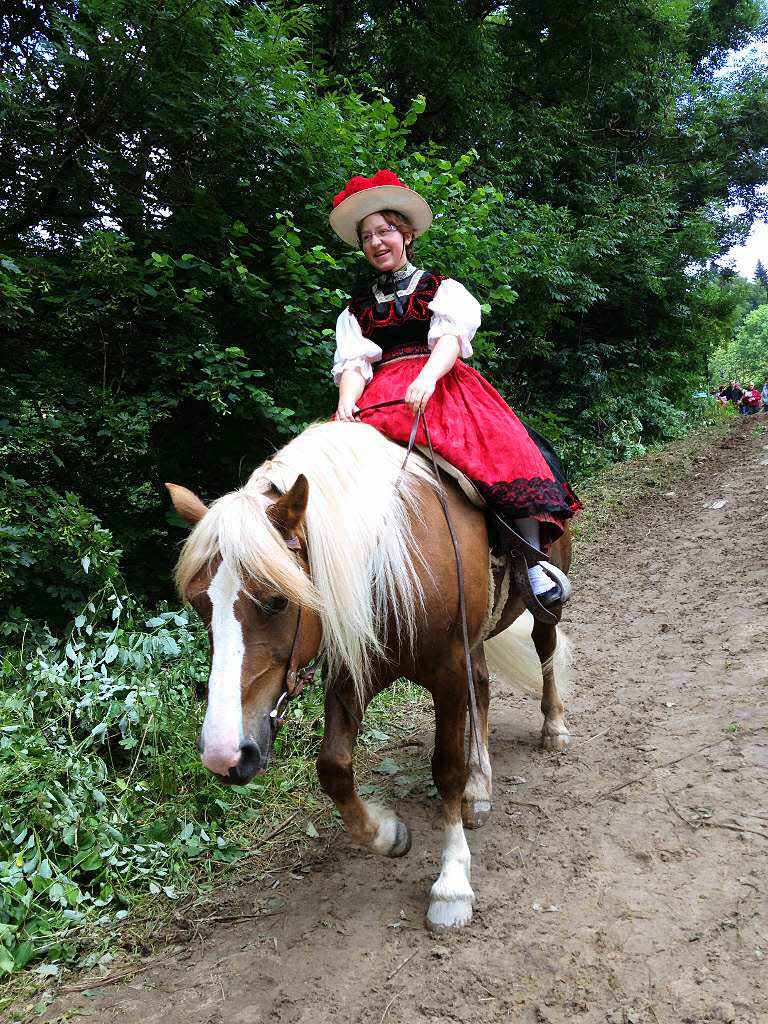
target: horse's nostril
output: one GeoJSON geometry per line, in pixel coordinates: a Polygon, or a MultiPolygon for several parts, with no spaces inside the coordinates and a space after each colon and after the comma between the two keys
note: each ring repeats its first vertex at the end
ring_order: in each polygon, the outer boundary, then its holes
{"type": "Polygon", "coordinates": [[[266,763],[266,759],[262,754],[257,742],[252,737],[242,741],[240,745],[240,758],[237,764],[230,769],[230,779],[234,782],[240,784],[247,782],[259,771],[263,769],[266,763]]]}

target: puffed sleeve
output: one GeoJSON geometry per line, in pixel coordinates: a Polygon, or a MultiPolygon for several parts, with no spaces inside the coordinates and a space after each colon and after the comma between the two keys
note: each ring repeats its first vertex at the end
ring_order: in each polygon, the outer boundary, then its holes
{"type": "Polygon", "coordinates": [[[336,325],[336,340],[337,344],[332,371],[335,383],[339,386],[342,373],[348,369],[358,369],[367,383],[373,378],[372,363],[380,361],[382,354],[381,348],[363,336],[358,321],[347,307],[338,317],[336,325]]]}
{"type": "Polygon", "coordinates": [[[428,308],[433,311],[428,336],[428,345],[431,350],[438,340],[446,334],[456,336],[460,344],[460,357],[464,359],[469,358],[473,352],[471,342],[481,322],[481,310],[478,302],[463,285],[452,279],[445,279],[439,286],[434,298],[428,308]]]}

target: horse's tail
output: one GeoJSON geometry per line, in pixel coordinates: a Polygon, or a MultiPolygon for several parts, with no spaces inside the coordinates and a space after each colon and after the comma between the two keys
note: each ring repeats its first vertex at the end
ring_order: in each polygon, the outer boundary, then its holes
{"type": "MultiPolygon", "coordinates": [[[[531,637],[533,621],[530,612],[525,612],[516,619],[512,625],[483,644],[489,673],[520,692],[537,697],[541,697],[543,684],[541,664],[531,637]]],[[[569,643],[566,633],[557,627],[557,644],[553,655],[555,680],[560,697],[564,699],[568,693],[569,643]]]]}

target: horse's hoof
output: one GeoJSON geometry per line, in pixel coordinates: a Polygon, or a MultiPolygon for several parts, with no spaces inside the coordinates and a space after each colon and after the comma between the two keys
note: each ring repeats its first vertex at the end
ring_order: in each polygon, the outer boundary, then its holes
{"type": "Polygon", "coordinates": [[[466,801],[462,801],[462,819],[464,827],[470,829],[474,829],[482,827],[487,821],[491,812],[491,802],[488,800],[482,800],[466,801]]]}
{"type": "Polygon", "coordinates": [[[377,830],[373,838],[365,840],[362,844],[377,854],[394,858],[406,855],[411,848],[411,837],[409,828],[393,811],[374,803],[367,803],[366,807],[373,823],[377,825],[377,830]]]}
{"type": "Polygon", "coordinates": [[[567,730],[560,732],[549,733],[546,728],[542,730],[542,748],[546,751],[563,753],[567,752],[570,742],[570,736],[567,730]]]}
{"type": "Polygon", "coordinates": [[[457,929],[465,926],[472,920],[472,900],[468,898],[460,898],[452,900],[433,900],[429,907],[426,920],[426,926],[429,931],[434,933],[457,929]]]}
{"type": "Polygon", "coordinates": [[[409,851],[411,847],[411,834],[409,828],[401,819],[397,818],[395,839],[392,846],[386,855],[392,858],[398,858],[406,855],[409,851]]]}

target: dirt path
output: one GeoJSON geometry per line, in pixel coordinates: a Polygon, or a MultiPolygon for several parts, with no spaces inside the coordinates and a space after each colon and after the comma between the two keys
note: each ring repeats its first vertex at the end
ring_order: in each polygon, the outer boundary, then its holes
{"type": "MultiPolygon", "coordinates": [[[[768,430],[743,421],[668,493],[650,492],[633,520],[620,523],[600,544],[582,545],[574,575],[577,592],[566,624],[576,650],[568,719],[574,743],[567,757],[543,754],[537,747],[540,717],[534,702],[496,691],[492,704],[495,811],[487,827],[470,835],[476,916],[465,932],[435,939],[421,925],[439,858],[438,803],[421,791],[397,804],[415,833],[411,855],[394,863],[358,851],[340,836],[308,853],[303,870],[287,874],[277,890],[252,881],[222,894],[215,914],[249,919],[205,924],[128,982],[57,1000],[50,1017],[82,1009],[96,1022],[139,1021],[149,1024],[413,1024],[430,1021],[646,1024],[768,1021],[768,562],[768,430]]],[[[411,771],[424,770],[431,743],[427,732],[411,750],[411,771]]]]}

